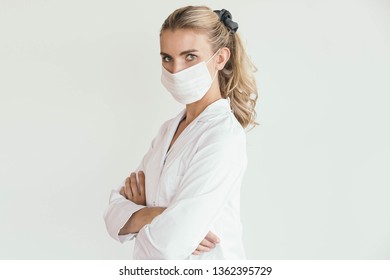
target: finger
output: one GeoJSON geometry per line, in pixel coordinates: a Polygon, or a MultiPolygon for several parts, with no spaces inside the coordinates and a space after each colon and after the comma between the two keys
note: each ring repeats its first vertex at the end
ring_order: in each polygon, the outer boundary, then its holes
{"type": "Polygon", "coordinates": [[[206,239],[211,242],[217,244],[215,243],[219,243],[220,241],[220,240],[217,235],[216,236],[213,232],[209,231],[205,238],[206,239]]]}
{"type": "Polygon", "coordinates": [[[200,244],[201,245],[205,247],[212,248],[214,248],[216,245],[217,244],[209,241],[210,240],[205,239],[204,238],[200,244]]]}
{"type": "Polygon", "coordinates": [[[200,255],[202,253],[196,250],[191,254],[196,255],[200,255]]]}
{"type": "Polygon", "coordinates": [[[134,173],[131,173],[130,178],[130,183],[132,194],[133,196],[137,196],[139,195],[138,190],[137,182],[136,177],[136,173],[132,172],[134,173]]]}
{"type": "Polygon", "coordinates": [[[145,195],[145,175],[143,171],[139,171],[138,174],[139,190],[140,195],[143,196],[145,195]]]}
{"type": "Polygon", "coordinates": [[[124,188],[123,186],[120,190],[120,194],[126,198],[127,198],[124,190],[124,188]]]}
{"type": "Polygon", "coordinates": [[[125,183],[125,193],[127,198],[130,199],[132,198],[131,186],[130,185],[130,177],[127,177],[125,183]]]}
{"type": "Polygon", "coordinates": [[[207,252],[211,251],[211,249],[207,247],[202,245],[198,245],[197,249],[196,250],[196,251],[203,252],[207,252]]]}

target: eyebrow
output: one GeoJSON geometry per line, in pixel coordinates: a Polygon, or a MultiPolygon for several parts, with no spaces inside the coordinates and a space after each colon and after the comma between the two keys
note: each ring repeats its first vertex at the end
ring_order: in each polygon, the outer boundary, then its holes
{"type": "MultiPolygon", "coordinates": [[[[191,50],[182,51],[180,54],[180,56],[185,55],[189,53],[199,52],[198,50],[194,49],[189,49],[191,50]]],[[[163,52],[160,52],[160,55],[167,56],[172,56],[168,54],[163,52]]]]}

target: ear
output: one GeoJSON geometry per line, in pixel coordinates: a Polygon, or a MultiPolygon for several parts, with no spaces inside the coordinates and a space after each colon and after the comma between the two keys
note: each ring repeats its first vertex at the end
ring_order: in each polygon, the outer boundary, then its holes
{"type": "Polygon", "coordinates": [[[217,70],[222,70],[229,59],[230,57],[230,50],[226,47],[224,47],[220,49],[219,54],[218,54],[216,59],[217,65],[217,70]]]}

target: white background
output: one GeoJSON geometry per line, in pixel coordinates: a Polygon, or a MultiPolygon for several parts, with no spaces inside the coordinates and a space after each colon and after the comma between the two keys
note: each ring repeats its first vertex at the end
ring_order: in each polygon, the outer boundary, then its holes
{"type": "Polygon", "coordinates": [[[389,104],[390,100],[390,2],[385,0],[327,1],[313,0],[285,1],[95,1],[91,0],[43,1],[0,0],[0,259],[130,259],[132,254],[132,244],[121,245],[110,238],[106,232],[102,216],[107,204],[110,189],[118,185],[137,166],[163,121],[176,115],[182,108],[163,88],[160,82],[159,31],[162,22],[174,9],[189,4],[205,4],[214,9],[228,9],[238,23],[249,54],[258,68],[256,75],[260,94],[257,109],[259,126],[247,134],[249,162],[242,189],[242,216],[245,248],[249,259],[390,259],[390,182],[389,178],[390,160],[389,104]]]}

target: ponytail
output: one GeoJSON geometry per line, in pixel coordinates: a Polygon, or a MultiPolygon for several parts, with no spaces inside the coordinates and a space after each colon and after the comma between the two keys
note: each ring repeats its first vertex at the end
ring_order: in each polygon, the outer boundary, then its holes
{"type": "Polygon", "coordinates": [[[230,35],[230,43],[228,47],[231,52],[231,56],[229,60],[222,71],[220,71],[219,78],[221,93],[224,98],[229,97],[233,112],[237,119],[244,128],[257,125],[255,121],[256,117],[255,107],[258,96],[256,84],[253,73],[257,70],[248,57],[243,46],[242,41],[239,34],[235,33],[230,35]]]}

